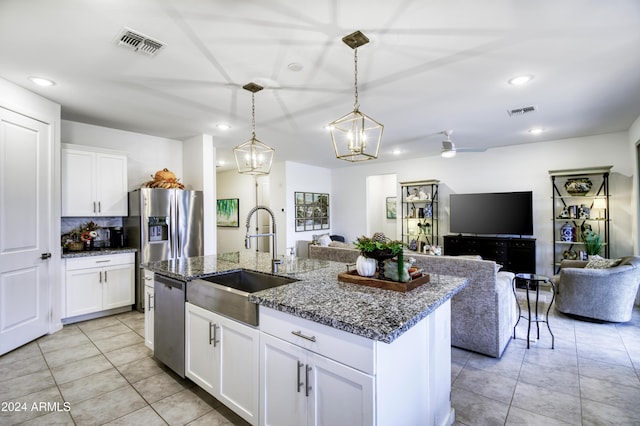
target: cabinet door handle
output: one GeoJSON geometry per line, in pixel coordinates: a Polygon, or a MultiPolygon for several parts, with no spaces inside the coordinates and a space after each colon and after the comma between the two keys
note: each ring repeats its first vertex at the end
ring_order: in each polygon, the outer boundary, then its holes
{"type": "Polygon", "coordinates": [[[217,330],[218,326],[214,323],[210,322],[209,325],[209,345],[213,344],[215,348],[220,341],[217,338],[217,330]]]}
{"type": "Polygon", "coordinates": [[[309,382],[309,373],[311,372],[312,368],[307,364],[305,371],[305,380],[306,384],[305,391],[305,396],[308,397],[309,395],[309,393],[312,389],[309,382]]]}
{"type": "Polygon", "coordinates": [[[107,271],[104,271],[104,280],[106,284],[107,281],[107,271]]]}
{"type": "Polygon", "coordinates": [[[300,370],[304,365],[302,362],[298,361],[297,362],[297,392],[300,393],[301,387],[305,384],[301,381],[301,377],[300,370]]]}
{"type": "Polygon", "coordinates": [[[93,212],[95,213],[97,212],[96,207],[96,203],[94,200],[93,205],[93,212]]]}
{"type": "Polygon", "coordinates": [[[154,296],[149,293],[148,296],[147,308],[150,310],[153,310],[153,305],[151,303],[154,297],[154,296]]]}
{"type": "Polygon", "coordinates": [[[316,342],[316,337],[314,336],[307,336],[303,334],[300,330],[296,331],[292,331],[291,333],[294,335],[310,341],[312,342],[316,342]]]}
{"type": "Polygon", "coordinates": [[[98,211],[100,214],[101,210],[101,203],[102,202],[98,201],[98,211]]]}
{"type": "Polygon", "coordinates": [[[102,271],[100,271],[99,274],[99,283],[102,283],[102,271]]]}
{"type": "Polygon", "coordinates": [[[94,263],[107,263],[111,261],[112,260],[109,259],[105,260],[98,260],[94,263]]]}

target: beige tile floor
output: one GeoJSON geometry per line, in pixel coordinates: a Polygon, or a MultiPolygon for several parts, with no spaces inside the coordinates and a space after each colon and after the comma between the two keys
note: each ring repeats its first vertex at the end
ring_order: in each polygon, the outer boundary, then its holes
{"type": "Polygon", "coordinates": [[[243,420],[188,380],[182,379],[154,360],[144,344],[144,315],[135,311],[65,326],[62,331],[39,339],[0,357],[0,402],[17,402],[26,407],[25,411],[0,411],[0,425],[26,424],[57,425],[180,425],[247,425],[243,420]],[[70,410],[65,410],[64,402],[69,404],[70,410]],[[50,403],[40,408],[38,403],[50,403]]]}
{"type": "MultiPolygon", "coordinates": [[[[166,425],[246,425],[244,421],[189,381],[181,379],[153,360],[143,341],[143,314],[131,312],[66,326],[60,332],[44,337],[0,357],[0,402],[16,402],[26,405],[27,411],[0,411],[0,425],[20,424],[65,425],[166,425]],[[64,411],[66,402],[71,411],[64,411]]],[[[550,336],[543,323],[540,341],[526,349],[526,326],[523,322],[518,326],[517,339],[512,341],[500,360],[453,348],[452,353],[452,399],[457,425],[640,425],[640,310],[636,307],[632,322],[624,324],[597,324],[573,320],[555,312],[552,307],[550,321],[556,340],[556,349],[550,350],[550,336]]]]}
{"type": "MultiPolygon", "coordinates": [[[[545,324],[540,324],[540,340],[526,348],[526,320],[521,320],[516,333],[517,339],[511,341],[500,360],[452,348],[452,404],[456,411],[456,425],[636,425],[640,425],[640,310],[636,305],[631,322],[622,324],[601,324],[575,320],[557,312],[553,305],[549,315],[550,326],[555,338],[555,349],[551,350],[551,338],[545,324]]],[[[520,306],[526,306],[523,290],[519,290],[520,306]]],[[[546,300],[550,300],[550,294],[540,293],[546,300]]],[[[548,305],[544,304],[544,313],[548,305]]]]}

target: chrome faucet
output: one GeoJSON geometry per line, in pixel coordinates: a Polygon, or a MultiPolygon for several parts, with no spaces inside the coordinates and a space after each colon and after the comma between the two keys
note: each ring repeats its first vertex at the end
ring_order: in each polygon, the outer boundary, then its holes
{"type": "Polygon", "coordinates": [[[283,262],[277,258],[277,250],[276,227],[275,217],[271,209],[265,206],[256,206],[249,212],[246,220],[246,224],[245,247],[250,250],[251,246],[250,238],[267,237],[272,236],[272,272],[278,272],[278,266],[283,262]],[[271,229],[271,233],[249,235],[250,222],[251,218],[254,213],[259,210],[265,210],[271,217],[272,225],[271,229]]]}

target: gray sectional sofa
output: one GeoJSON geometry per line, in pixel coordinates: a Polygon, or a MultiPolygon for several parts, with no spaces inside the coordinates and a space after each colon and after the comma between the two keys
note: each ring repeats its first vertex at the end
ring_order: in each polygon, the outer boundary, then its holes
{"type": "MultiPolygon", "coordinates": [[[[422,268],[428,273],[465,277],[470,280],[470,284],[452,298],[452,346],[499,358],[510,341],[517,314],[516,302],[510,285],[514,275],[509,272],[498,272],[499,265],[493,261],[451,256],[432,256],[410,252],[406,255],[416,258],[416,265],[422,268]]],[[[310,245],[308,257],[345,263],[355,263],[359,253],[355,248],[310,245]]]]}

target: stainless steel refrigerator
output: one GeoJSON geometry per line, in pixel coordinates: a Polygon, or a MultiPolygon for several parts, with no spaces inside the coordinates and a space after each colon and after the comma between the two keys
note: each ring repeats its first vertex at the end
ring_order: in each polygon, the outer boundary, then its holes
{"type": "Polygon", "coordinates": [[[141,265],[149,262],[197,256],[202,256],[204,251],[203,232],[203,195],[201,191],[194,191],[174,189],[142,188],[129,192],[129,215],[125,221],[125,233],[129,246],[137,248],[136,259],[137,264],[136,285],[136,309],[144,311],[144,272],[141,265]]]}

